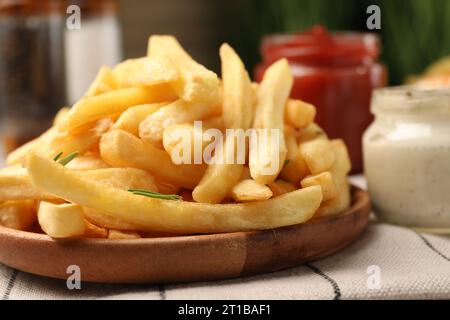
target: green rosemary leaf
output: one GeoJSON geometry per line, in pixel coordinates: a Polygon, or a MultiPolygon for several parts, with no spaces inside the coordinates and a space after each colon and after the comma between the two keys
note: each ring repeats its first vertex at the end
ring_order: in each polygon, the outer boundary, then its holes
{"type": "Polygon", "coordinates": [[[182,197],[178,195],[174,194],[171,194],[167,195],[151,191],[147,190],[135,189],[129,189],[128,191],[136,195],[144,196],[147,197],[160,199],[167,200],[182,200],[182,197]]]}
{"type": "Polygon", "coordinates": [[[64,166],[68,164],[70,162],[75,158],[78,156],[78,152],[74,152],[68,155],[68,156],[64,158],[59,160],[58,163],[62,164],[64,166]]]}
{"type": "Polygon", "coordinates": [[[59,152],[54,158],[53,160],[56,162],[57,161],[58,161],[61,156],[62,156],[63,152],[59,152]]]}

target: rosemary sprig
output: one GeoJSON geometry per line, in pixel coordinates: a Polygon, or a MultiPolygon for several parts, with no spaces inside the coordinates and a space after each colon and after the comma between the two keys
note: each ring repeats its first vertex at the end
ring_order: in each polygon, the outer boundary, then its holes
{"type": "Polygon", "coordinates": [[[62,151],[55,156],[54,161],[58,162],[58,163],[63,165],[64,166],[68,164],[70,162],[75,158],[78,156],[78,152],[75,152],[71,153],[67,156],[61,159],[60,159],[63,153],[62,151]]]}
{"type": "Polygon", "coordinates": [[[53,160],[56,162],[57,161],[58,161],[61,156],[62,156],[63,152],[59,152],[54,158],[53,160]]]}
{"type": "Polygon", "coordinates": [[[147,190],[137,189],[129,189],[128,191],[136,195],[145,196],[145,197],[161,199],[166,200],[174,200],[178,201],[182,200],[182,197],[178,195],[174,194],[168,194],[170,195],[162,194],[160,193],[147,190]]]}

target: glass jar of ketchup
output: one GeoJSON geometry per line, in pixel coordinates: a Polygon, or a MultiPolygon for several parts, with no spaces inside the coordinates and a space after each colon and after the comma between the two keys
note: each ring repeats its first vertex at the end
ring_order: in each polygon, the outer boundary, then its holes
{"type": "Polygon", "coordinates": [[[317,123],[326,131],[330,138],[343,138],[348,145],[353,167],[353,173],[362,172],[362,135],[373,119],[370,110],[371,95],[374,88],[382,87],[387,84],[387,74],[386,67],[378,61],[380,50],[380,44],[378,36],[374,34],[346,32],[340,33],[329,33],[324,27],[318,26],[306,32],[291,34],[276,34],[265,37],[261,45],[261,53],[263,60],[255,69],[255,80],[260,81],[267,67],[280,58],[288,58],[294,78],[294,84],[291,94],[292,98],[300,99],[313,104],[317,107],[317,123]]]}

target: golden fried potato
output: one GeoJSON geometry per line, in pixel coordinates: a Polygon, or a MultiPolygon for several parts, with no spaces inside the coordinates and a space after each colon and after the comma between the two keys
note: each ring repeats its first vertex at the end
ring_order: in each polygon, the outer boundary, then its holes
{"type": "Polygon", "coordinates": [[[258,89],[257,102],[253,127],[257,129],[264,129],[267,134],[266,140],[262,135],[261,131],[257,131],[258,143],[251,143],[249,154],[249,165],[252,176],[254,180],[263,184],[268,184],[275,181],[285,162],[287,151],[284,136],[284,107],[288,99],[293,83],[293,78],[288,63],[286,59],[282,59],[271,65],[266,71],[262,81],[258,89]]]}
{"type": "Polygon", "coordinates": [[[177,165],[173,164],[168,153],[153,146],[152,144],[146,143],[129,133],[122,130],[113,130],[103,135],[100,144],[101,155],[104,161],[115,167],[132,167],[142,169],[148,171],[160,179],[188,189],[193,189],[199,182],[206,168],[205,165],[177,165]]]}
{"type": "Polygon", "coordinates": [[[338,190],[336,186],[336,183],[331,173],[327,171],[319,174],[305,177],[301,182],[301,186],[304,188],[317,185],[321,187],[323,196],[323,201],[327,201],[337,196],[338,194],[338,190]]]}
{"type": "Polygon", "coordinates": [[[334,179],[337,190],[337,194],[334,198],[322,203],[316,214],[317,217],[332,216],[341,213],[349,207],[351,202],[351,197],[350,186],[348,182],[347,176],[351,169],[351,163],[347,148],[342,139],[331,140],[332,149],[335,156],[335,161],[330,171],[330,172],[334,179]]]}
{"type": "Polygon", "coordinates": [[[175,66],[170,60],[163,56],[155,56],[151,57],[145,57],[126,60],[115,67],[113,72],[117,79],[120,88],[130,87],[149,86],[157,84],[168,83],[178,81],[180,78],[178,71],[175,66]]]}
{"type": "Polygon", "coordinates": [[[285,111],[285,122],[288,124],[293,126],[297,128],[304,128],[312,124],[316,115],[316,109],[313,105],[300,100],[289,99],[286,104],[285,111]]]}
{"type": "Polygon", "coordinates": [[[108,238],[108,229],[98,226],[85,219],[85,232],[83,236],[83,237],[88,238],[108,238]]]}
{"type": "Polygon", "coordinates": [[[292,192],[298,189],[293,183],[279,179],[268,185],[273,194],[273,198],[287,193],[292,192]]]}
{"type": "Polygon", "coordinates": [[[57,127],[53,126],[45,132],[38,137],[26,143],[13,151],[7,155],[6,160],[6,164],[10,166],[17,164],[23,164],[28,153],[33,150],[37,150],[41,146],[45,146],[51,142],[53,138],[57,135],[57,127]]]}
{"type": "Polygon", "coordinates": [[[141,235],[137,232],[132,231],[120,230],[110,229],[108,235],[108,239],[115,240],[124,240],[137,239],[141,238],[141,235]]]}
{"type": "Polygon", "coordinates": [[[80,171],[85,170],[93,170],[110,168],[111,167],[98,156],[99,155],[93,154],[86,154],[84,155],[75,157],[75,158],[66,165],[66,167],[71,169],[80,171]]]}
{"type": "MultiPolygon", "coordinates": [[[[242,61],[233,49],[229,45],[225,44],[220,47],[220,53],[222,64],[223,90],[223,118],[226,128],[247,130],[251,125],[253,120],[253,109],[254,97],[250,78],[242,61]]],[[[222,202],[229,192],[238,182],[242,174],[243,168],[243,163],[239,163],[237,152],[244,152],[236,148],[238,137],[231,136],[226,138],[224,148],[216,150],[215,159],[216,162],[209,165],[202,179],[195,188],[192,194],[194,201],[208,203],[218,203],[222,202]]]]}
{"type": "Polygon", "coordinates": [[[164,130],[172,125],[189,123],[193,123],[197,120],[202,120],[214,116],[219,115],[221,111],[220,106],[208,106],[201,104],[190,104],[178,99],[177,101],[162,107],[158,110],[148,116],[139,126],[139,137],[144,141],[152,143],[160,143],[163,138],[164,130]]]}
{"type": "Polygon", "coordinates": [[[299,183],[301,179],[308,175],[310,173],[307,165],[300,151],[300,149],[296,139],[295,130],[291,127],[287,126],[285,129],[285,135],[287,150],[288,150],[285,163],[280,173],[280,177],[286,180],[295,184],[299,183]]]}
{"type": "Polygon", "coordinates": [[[95,96],[86,98],[81,100],[72,107],[66,118],[59,126],[59,131],[72,131],[79,127],[90,123],[102,118],[112,117],[122,113],[130,107],[145,104],[156,103],[175,100],[176,96],[168,84],[159,84],[154,86],[142,87],[137,87],[127,88],[111,91],[95,96]]]}
{"type": "Polygon", "coordinates": [[[180,76],[179,80],[172,83],[174,89],[182,100],[194,103],[204,103],[214,105],[219,103],[220,95],[220,81],[216,74],[194,61],[191,57],[181,46],[175,37],[166,35],[154,35],[149,38],[148,47],[148,56],[151,58],[160,57],[164,57],[168,58],[178,71],[180,76]]]}
{"type": "Polygon", "coordinates": [[[328,138],[326,134],[322,128],[317,124],[313,123],[308,126],[304,128],[300,129],[297,135],[297,142],[302,143],[321,138],[327,140],[328,138]]]}
{"type": "Polygon", "coordinates": [[[305,161],[308,168],[310,172],[314,175],[324,172],[328,170],[333,166],[335,159],[335,155],[332,149],[332,147],[329,141],[321,138],[319,138],[306,142],[300,144],[300,151],[302,156],[305,161]]]}
{"type": "Polygon", "coordinates": [[[28,231],[34,224],[37,220],[36,211],[36,202],[31,200],[24,200],[20,201],[8,201],[0,204],[0,225],[10,228],[18,230],[28,231]]]}
{"type": "Polygon", "coordinates": [[[233,232],[237,231],[264,230],[302,223],[309,220],[319,207],[322,200],[321,187],[315,186],[299,190],[265,201],[259,201],[242,204],[207,204],[149,198],[137,195],[118,189],[109,187],[81,177],[72,171],[52,161],[46,159],[34,153],[30,153],[27,162],[29,172],[33,182],[38,187],[69,201],[73,201],[83,206],[107,212],[111,215],[142,227],[142,231],[151,231],[184,234],[233,232]]]}
{"type": "Polygon", "coordinates": [[[80,237],[85,234],[85,221],[82,207],[75,204],[54,204],[49,202],[41,201],[38,210],[38,222],[44,232],[52,238],[71,238],[80,237]]]}
{"type": "Polygon", "coordinates": [[[119,89],[119,83],[113,72],[109,67],[103,66],[100,70],[94,81],[89,88],[85,95],[86,97],[90,97],[94,96],[111,91],[119,89]]]}
{"type": "Polygon", "coordinates": [[[38,189],[32,184],[29,176],[26,169],[21,167],[15,167],[15,169],[3,170],[0,174],[0,203],[8,201],[33,200],[53,200],[58,198],[46,192],[38,189]]]}
{"type": "Polygon", "coordinates": [[[139,136],[139,127],[140,123],[144,121],[149,115],[157,111],[163,106],[168,104],[168,102],[164,103],[158,103],[141,105],[132,107],[128,109],[121,114],[117,120],[113,125],[111,129],[120,129],[131,133],[136,136],[139,136]]]}
{"type": "Polygon", "coordinates": [[[81,155],[91,150],[95,150],[95,148],[98,144],[102,135],[109,129],[113,122],[110,118],[105,118],[97,121],[95,123],[89,130],[81,133],[58,132],[51,137],[45,144],[41,144],[36,148],[34,150],[46,157],[53,159],[57,154],[62,153],[60,157],[65,157],[75,152],[81,155]]]}
{"type": "Polygon", "coordinates": [[[270,199],[273,195],[273,193],[270,188],[251,179],[241,181],[237,184],[231,189],[230,194],[231,198],[237,202],[249,202],[266,200],[270,199]]]}

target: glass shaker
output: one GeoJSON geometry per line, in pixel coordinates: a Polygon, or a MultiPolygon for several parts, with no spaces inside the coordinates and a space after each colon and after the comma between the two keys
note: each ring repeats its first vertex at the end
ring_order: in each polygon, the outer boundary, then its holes
{"type": "Polygon", "coordinates": [[[51,125],[51,120],[56,111],[66,103],[65,79],[64,44],[63,40],[65,8],[62,1],[42,0],[0,0],[0,134],[5,154],[44,131],[51,125]]]}

